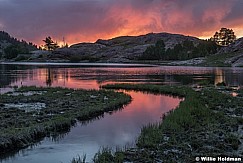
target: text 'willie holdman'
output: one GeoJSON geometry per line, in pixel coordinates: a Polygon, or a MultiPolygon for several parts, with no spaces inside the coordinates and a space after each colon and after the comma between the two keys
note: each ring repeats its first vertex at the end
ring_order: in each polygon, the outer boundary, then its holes
{"type": "Polygon", "coordinates": [[[242,158],[238,157],[198,157],[197,156],[196,161],[202,161],[203,162],[204,161],[209,162],[207,161],[211,162],[215,161],[219,162],[223,161],[232,162],[241,162],[242,160],[242,158]]]}

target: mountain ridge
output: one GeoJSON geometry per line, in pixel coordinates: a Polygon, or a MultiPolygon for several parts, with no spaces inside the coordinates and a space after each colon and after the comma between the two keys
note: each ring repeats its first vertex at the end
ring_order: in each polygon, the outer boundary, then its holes
{"type": "Polygon", "coordinates": [[[96,60],[102,62],[130,62],[135,60],[144,53],[148,46],[154,45],[157,41],[162,40],[165,42],[165,48],[172,48],[177,44],[187,40],[193,41],[194,44],[198,44],[201,40],[198,38],[190,36],[185,36],[180,34],[160,33],[149,33],[149,34],[137,36],[121,36],[114,38],[105,40],[99,39],[94,43],[80,43],[72,45],[68,48],[58,49],[54,51],[53,58],[64,57],[62,58],[67,58],[73,55],[80,58],[80,60],[84,60],[81,58],[88,58],[89,55],[93,60],[96,60]]]}
{"type": "MultiPolygon", "coordinates": [[[[198,45],[208,46],[206,41],[193,36],[186,36],[181,34],[161,33],[148,33],[148,34],[136,36],[121,36],[109,39],[99,39],[93,43],[79,43],[71,45],[70,47],[60,48],[53,51],[34,51],[28,54],[21,53],[11,59],[2,59],[2,61],[16,61],[39,62],[85,62],[108,63],[150,63],[166,65],[180,65],[203,66],[232,66],[234,67],[243,66],[243,38],[239,38],[233,43],[225,47],[221,47],[216,53],[211,53],[207,51],[207,55],[193,55],[191,54],[204,53],[205,48],[194,48],[200,46],[198,45]],[[171,52],[173,48],[177,46],[177,51],[174,51],[179,57],[177,60],[169,60],[157,59],[149,61],[150,53],[146,53],[146,50],[152,48],[152,52],[158,50],[155,46],[161,40],[163,41],[165,50],[168,56],[167,49],[171,52]],[[178,44],[184,54],[192,57],[184,57],[183,60],[180,56],[182,53],[178,50],[178,44]],[[145,60],[140,60],[142,55],[143,55],[146,54],[145,60]],[[187,46],[184,44],[187,40],[187,46]]],[[[4,49],[8,46],[13,44],[5,40],[0,38],[0,52],[3,57],[4,49]]],[[[19,41],[15,38],[11,37],[6,33],[2,33],[9,39],[13,39],[12,41],[25,46],[30,46],[24,41],[19,41]]],[[[161,55],[166,55],[162,53],[161,55]]]]}
{"type": "Polygon", "coordinates": [[[222,54],[232,54],[232,56],[230,55],[230,57],[225,60],[225,63],[228,64],[232,65],[232,67],[242,67],[243,65],[243,37],[238,39],[237,40],[228,46],[221,49],[220,50],[217,54],[219,55],[222,54]]]}

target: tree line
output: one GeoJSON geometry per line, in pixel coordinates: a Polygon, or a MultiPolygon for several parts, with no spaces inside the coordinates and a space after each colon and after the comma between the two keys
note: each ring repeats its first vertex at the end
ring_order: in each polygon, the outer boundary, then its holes
{"type": "Polygon", "coordinates": [[[9,59],[16,58],[18,54],[28,54],[29,52],[37,49],[37,45],[34,44],[30,42],[28,44],[26,41],[22,40],[21,41],[15,38],[10,36],[7,32],[1,31],[0,32],[0,49],[3,49],[0,52],[0,58],[3,57],[7,59],[9,59]]]}
{"type": "Polygon", "coordinates": [[[212,37],[208,40],[203,40],[196,44],[189,40],[186,40],[181,43],[177,44],[172,48],[170,48],[166,49],[163,40],[161,40],[157,41],[155,45],[149,46],[146,50],[139,58],[141,60],[185,60],[200,57],[204,57],[208,55],[216,53],[219,48],[223,46],[227,46],[232,43],[236,40],[235,32],[231,29],[225,28],[221,28],[219,31],[215,32],[214,36],[212,37]]]}
{"type": "MultiPolygon", "coordinates": [[[[232,29],[222,28],[217,32],[208,40],[202,40],[198,42],[200,43],[195,43],[189,40],[188,39],[182,42],[177,44],[171,48],[166,48],[164,41],[162,40],[157,41],[154,45],[149,46],[145,51],[138,59],[141,60],[185,60],[200,57],[204,57],[208,55],[216,53],[218,49],[222,46],[226,46],[234,42],[236,38],[232,29]]],[[[7,33],[3,31],[0,31],[0,59],[3,57],[7,59],[11,59],[15,58],[20,54],[27,54],[34,50],[38,49],[37,45],[30,42],[28,43],[22,39],[21,41],[11,36],[7,33]]],[[[38,48],[44,50],[52,51],[60,47],[57,42],[58,41],[53,41],[53,39],[49,36],[42,40],[44,43],[44,45],[38,48]]],[[[68,46],[63,37],[63,44],[61,48],[69,47],[68,46]]]]}
{"type": "MultiPolygon", "coordinates": [[[[58,41],[53,41],[53,39],[49,36],[47,37],[43,40],[41,40],[45,43],[42,47],[43,51],[44,50],[52,51],[58,48],[60,48],[60,47],[57,42],[58,41]]],[[[62,44],[61,48],[67,48],[68,46],[67,42],[66,44],[64,39],[63,37],[63,46],[62,44]]]]}
{"type": "Polygon", "coordinates": [[[185,60],[200,57],[204,57],[208,55],[216,53],[219,48],[219,47],[215,42],[208,40],[203,40],[196,44],[189,40],[186,40],[180,43],[177,44],[172,48],[165,49],[165,44],[163,40],[158,40],[155,45],[152,45],[148,47],[145,51],[139,58],[139,60],[185,60]]]}
{"type": "MultiPolygon", "coordinates": [[[[27,42],[23,40],[19,40],[15,38],[10,36],[7,32],[1,31],[0,32],[0,58],[12,59],[16,58],[19,54],[29,54],[31,50],[32,51],[40,49],[45,50],[51,51],[56,49],[60,47],[57,42],[54,42],[50,36],[46,37],[43,41],[45,44],[41,47],[39,47],[31,42],[27,43],[27,42]]],[[[62,47],[68,47],[68,45],[66,42],[62,47]]]]}

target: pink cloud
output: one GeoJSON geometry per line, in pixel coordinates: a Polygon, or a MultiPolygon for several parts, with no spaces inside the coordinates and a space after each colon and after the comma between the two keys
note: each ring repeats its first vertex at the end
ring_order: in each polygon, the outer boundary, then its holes
{"type": "Polygon", "coordinates": [[[64,36],[67,42],[71,43],[84,42],[93,42],[100,38],[106,39],[123,35],[138,35],[153,32],[163,32],[178,33],[186,35],[191,35],[201,37],[208,37],[212,36],[214,32],[218,30],[222,27],[226,27],[235,29],[238,36],[243,36],[240,29],[243,25],[242,19],[243,17],[243,2],[240,0],[196,0],[138,0],[89,0],[70,1],[62,0],[52,0],[54,1],[42,0],[37,1],[25,0],[20,1],[14,0],[0,1],[0,30],[4,30],[16,37],[40,44],[43,38],[50,35],[55,39],[60,41],[64,36]]]}

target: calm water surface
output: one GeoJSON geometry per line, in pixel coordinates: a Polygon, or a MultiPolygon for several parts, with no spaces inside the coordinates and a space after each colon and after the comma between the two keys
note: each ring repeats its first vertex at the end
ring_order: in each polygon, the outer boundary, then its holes
{"type": "MultiPolygon", "coordinates": [[[[30,85],[55,87],[58,86],[72,88],[99,89],[99,86],[108,83],[143,83],[166,84],[172,85],[177,84],[195,84],[202,81],[214,84],[224,82],[228,85],[241,87],[243,84],[243,68],[210,68],[188,67],[166,67],[160,66],[154,67],[150,67],[138,65],[118,65],[114,64],[90,65],[86,64],[82,65],[35,64],[31,65],[0,65],[0,94],[11,90],[13,86],[30,85]]],[[[125,93],[132,95],[133,102],[120,111],[115,112],[111,114],[105,114],[104,117],[93,121],[84,125],[79,123],[67,133],[57,140],[52,138],[46,138],[37,145],[33,147],[22,150],[18,153],[14,154],[10,157],[3,159],[2,162],[7,163],[20,163],[31,162],[36,163],[49,162],[51,163],[70,162],[74,156],[86,154],[88,159],[91,160],[95,153],[99,150],[101,146],[116,148],[116,147],[133,146],[137,137],[140,133],[141,127],[147,124],[160,121],[162,114],[178,106],[180,99],[162,95],[152,95],[139,92],[130,91],[125,93]]]]}

